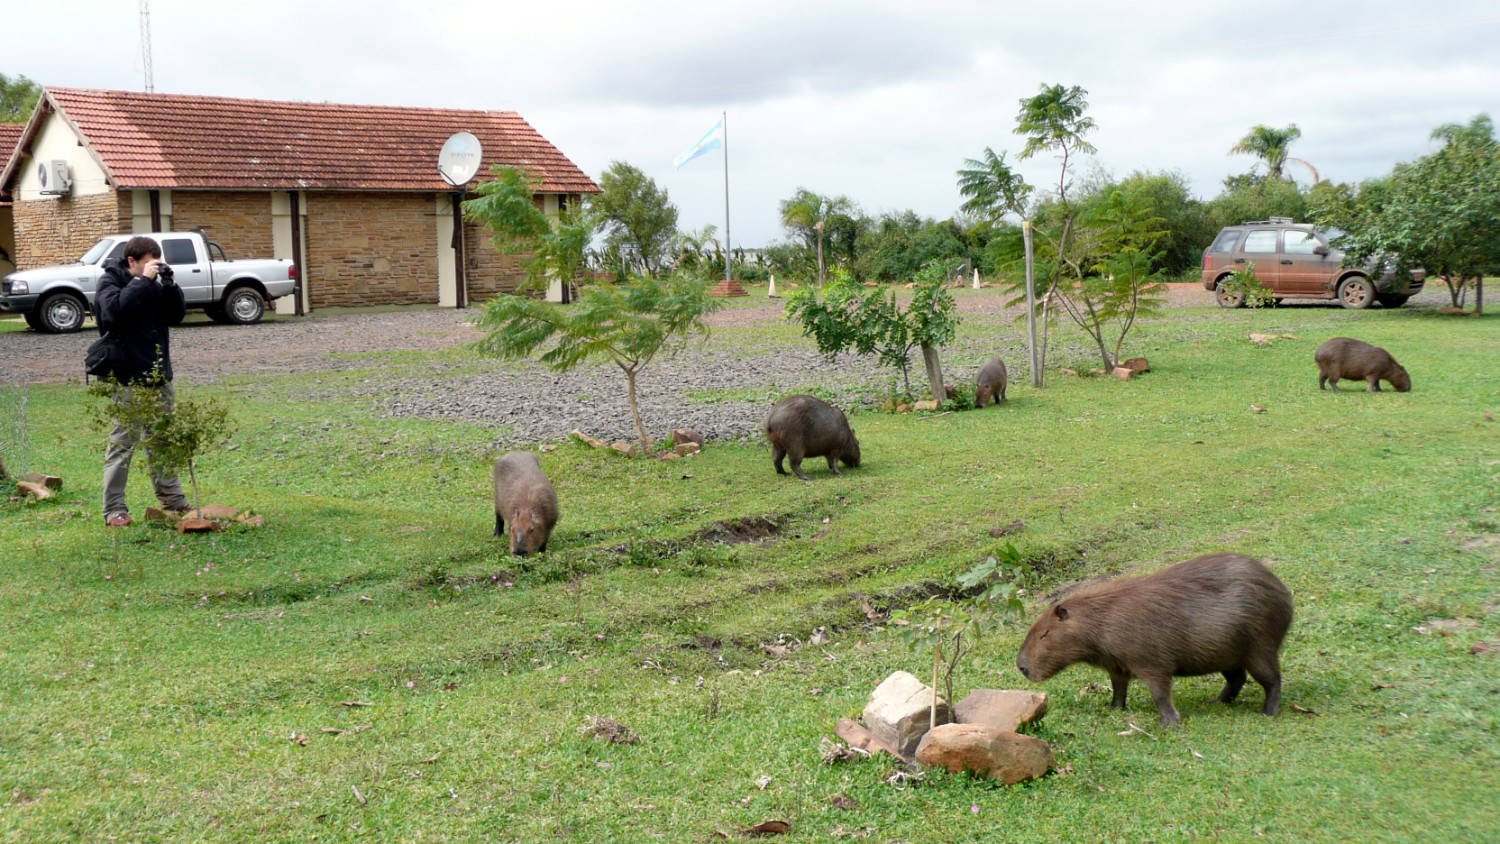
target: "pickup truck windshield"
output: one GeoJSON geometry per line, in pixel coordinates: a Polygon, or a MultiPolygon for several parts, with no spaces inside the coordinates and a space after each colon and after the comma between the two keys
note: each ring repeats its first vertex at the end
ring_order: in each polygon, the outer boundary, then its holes
{"type": "Polygon", "coordinates": [[[98,242],[79,259],[79,263],[86,265],[92,265],[102,256],[112,243],[110,239],[106,239],[98,242]]]}

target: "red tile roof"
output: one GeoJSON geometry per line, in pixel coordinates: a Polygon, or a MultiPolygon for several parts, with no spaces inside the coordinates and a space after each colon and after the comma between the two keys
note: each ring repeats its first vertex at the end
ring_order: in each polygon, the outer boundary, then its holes
{"type": "Polygon", "coordinates": [[[46,88],[43,106],[57,109],[76,128],[117,188],[432,191],[453,190],[438,174],[435,163],[442,144],[452,134],[465,130],[479,137],[484,153],[483,179],[492,163],[521,167],[541,177],[540,193],[593,193],[599,190],[592,180],[515,112],[326,104],[84,89],[46,88]]]}
{"type": "MultiPolygon", "coordinates": [[[[3,171],[14,150],[19,143],[22,134],[25,128],[25,124],[10,124],[0,123],[0,171],[3,171]]],[[[9,206],[9,202],[3,199],[7,194],[0,186],[0,207],[9,206]]]]}

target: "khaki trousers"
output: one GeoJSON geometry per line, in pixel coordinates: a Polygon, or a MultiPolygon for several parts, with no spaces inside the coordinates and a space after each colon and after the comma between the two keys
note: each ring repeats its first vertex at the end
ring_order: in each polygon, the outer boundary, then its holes
{"type": "MultiPolygon", "coordinates": [[[[127,514],[126,489],[131,461],[137,446],[144,439],[149,439],[149,431],[134,430],[117,423],[110,436],[106,454],[103,481],[103,511],[106,519],[117,514],[127,514]]],[[[154,493],[163,507],[171,509],[186,509],[189,505],[178,478],[157,474],[152,477],[154,493]]],[[[161,400],[170,411],[174,400],[172,385],[168,382],[162,389],[161,400]]],[[[133,387],[122,387],[126,401],[133,387]]]]}

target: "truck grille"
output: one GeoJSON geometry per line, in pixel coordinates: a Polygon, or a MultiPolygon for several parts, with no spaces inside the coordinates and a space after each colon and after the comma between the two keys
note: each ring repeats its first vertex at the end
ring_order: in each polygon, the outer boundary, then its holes
{"type": "Polygon", "coordinates": [[[8,279],[0,281],[0,295],[10,295],[12,286],[12,282],[8,279]]]}

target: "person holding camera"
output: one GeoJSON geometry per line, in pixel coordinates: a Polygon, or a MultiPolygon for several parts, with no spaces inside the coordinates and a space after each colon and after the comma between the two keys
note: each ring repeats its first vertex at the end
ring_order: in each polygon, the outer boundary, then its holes
{"type": "MultiPolygon", "coordinates": [[[[173,402],[172,371],[169,346],[169,326],[180,322],[186,312],[185,297],[173,278],[170,266],[162,262],[160,245],[151,237],[137,236],[128,241],[123,258],[107,263],[97,287],[94,310],[100,334],[112,336],[118,354],[113,366],[113,376],[118,382],[122,400],[128,401],[134,388],[160,389],[160,399],[169,413],[173,402]]],[[[144,438],[149,444],[150,432],[117,422],[110,436],[105,459],[103,509],[107,527],[125,527],[132,523],[125,496],[130,464],[136,447],[144,438]]],[[[181,512],[190,508],[178,478],[152,475],[153,490],[164,509],[181,512]]]]}

